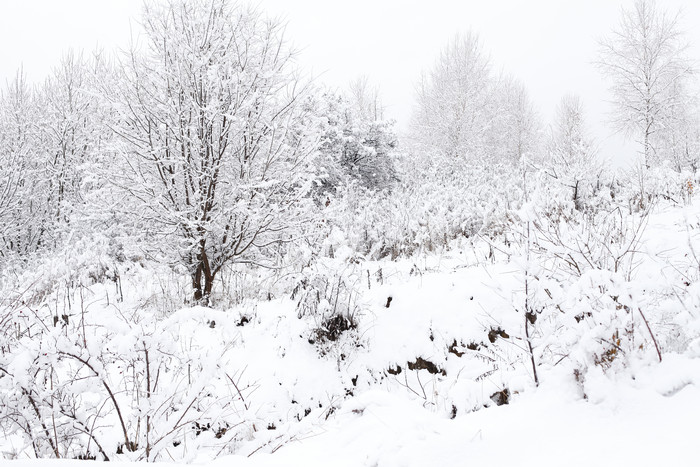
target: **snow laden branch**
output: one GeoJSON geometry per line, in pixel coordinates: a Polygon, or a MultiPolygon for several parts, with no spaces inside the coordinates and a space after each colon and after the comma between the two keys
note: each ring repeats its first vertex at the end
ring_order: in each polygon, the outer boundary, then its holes
{"type": "Polygon", "coordinates": [[[309,86],[295,75],[293,53],[283,41],[283,25],[264,18],[260,13],[220,1],[172,2],[166,5],[148,4],[145,10],[146,47],[130,50],[121,63],[123,70],[117,90],[107,90],[115,117],[112,127],[119,138],[118,151],[124,161],[114,181],[135,205],[139,222],[147,218],[155,254],[186,268],[191,278],[195,301],[207,300],[220,270],[232,262],[251,261],[260,264],[274,264],[272,246],[294,240],[306,218],[304,207],[310,186],[315,142],[302,102],[309,86]]]}

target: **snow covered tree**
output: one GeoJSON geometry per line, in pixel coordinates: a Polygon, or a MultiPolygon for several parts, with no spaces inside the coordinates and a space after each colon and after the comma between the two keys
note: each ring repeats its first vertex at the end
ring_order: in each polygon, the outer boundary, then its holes
{"type": "Polygon", "coordinates": [[[678,83],[674,87],[674,94],[678,96],[678,105],[674,106],[663,121],[664,129],[660,135],[660,151],[664,158],[669,160],[673,168],[679,173],[686,169],[696,173],[699,167],[700,157],[700,98],[695,94],[687,90],[678,83]]]}
{"type": "Polygon", "coordinates": [[[99,98],[91,87],[93,72],[90,68],[90,63],[78,54],[68,53],[41,86],[30,87],[21,71],[3,93],[0,105],[0,151],[3,155],[2,167],[4,184],[0,213],[2,228],[2,250],[25,255],[42,248],[56,248],[71,228],[73,213],[83,204],[86,186],[85,176],[92,161],[98,158],[108,129],[103,124],[102,109],[98,108],[99,98]]]}
{"type": "Polygon", "coordinates": [[[506,75],[501,77],[495,82],[493,92],[494,105],[490,118],[490,130],[486,133],[487,139],[487,151],[492,155],[491,162],[513,163],[518,164],[524,155],[534,156],[538,148],[540,123],[539,118],[525,86],[513,77],[506,75]]]}
{"type": "Polygon", "coordinates": [[[648,167],[660,159],[658,139],[664,128],[664,121],[683,101],[685,96],[677,91],[693,72],[692,64],[685,55],[688,47],[679,25],[679,14],[671,15],[658,8],[654,0],[636,0],[633,9],[623,9],[619,26],[610,36],[601,41],[598,65],[604,73],[612,79],[612,93],[615,110],[613,122],[619,129],[635,137],[642,146],[643,166],[648,167]]]}
{"type": "Polygon", "coordinates": [[[96,55],[93,60],[85,59],[81,54],[72,52],[65,55],[62,60],[40,89],[40,96],[43,112],[37,123],[41,133],[44,173],[48,189],[46,196],[47,209],[53,222],[57,223],[57,228],[62,229],[70,224],[72,214],[81,208],[85,201],[86,191],[91,184],[86,183],[95,162],[104,156],[109,130],[104,122],[106,116],[95,87],[95,81],[104,77],[100,73],[105,71],[100,68],[101,58],[96,55]]]}
{"type": "Polygon", "coordinates": [[[371,85],[367,76],[363,75],[352,81],[349,86],[349,95],[352,106],[359,118],[366,120],[379,121],[384,120],[384,113],[385,109],[381,99],[379,87],[371,85]]]}
{"type": "Polygon", "coordinates": [[[45,224],[46,216],[45,194],[47,190],[45,184],[46,180],[42,175],[40,135],[37,123],[40,114],[35,92],[28,86],[24,73],[20,70],[14,79],[0,95],[0,236],[1,240],[0,255],[5,256],[12,253],[23,255],[33,252],[42,245],[47,233],[45,224]]]}
{"type": "Polygon", "coordinates": [[[435,148],[451,159],[465,160],[478,158],[481,154],[484,133],[488,130],[488,122],[492,103],[491,68],[489,59],[482,49],[481,43],[476,35],[469,33],[462,36],[455,36],[442,51],[437,61],[429,73],[425,74],[418,86],[417,107],[412,124],[412,132],[422,145],[435,148]]]}
{"type": "Polygon", "coordinates": [[[146,4],[143,21],[147,47],[144,51],[132,50],[123,64],[122,85],[110,97],[117,114],[115,129],[120,141],[119,149],[124,159],[124,171],[116,181],[136,206],[136,222],[145,222],[156,239],[158,252],[174,264],[185,265],[191,278],[195,301],[207,301],[218,273],[229,263],[238,262],[270,265],[273,246],[295,239],[295,227],[303,222],[316,140],[304,124],[302,99],[307,87],[294,75],[293,54],[284,43],[282,25],[264,18],[258,12],[234,5],[225,0],[174,1],[163,4],[146,4]]]}
{"type": "Polygon", "coordinates": [[[600,162],[598,161],[594,143],[587,133],[585,121],[585,115],[582,100],[576,95],[566,95],[561,100],[556,111],[555,123],[552,129],[548,147],[549,159],[547,172],[564,186],[571,190],[571,199],[578,210],[582,209],[583,205],[582,199],[586,196],[586,191],[590,192],[591,185],[602,169],[600,162]]]}
{"type": "Polygon", "coordinates": [[[339,186],[355,183],[364,188],[374,191],[391,188],[397,178],[395,165],[396,149],[398,144],[393,121],[377,119],[381,114],[377,96],[370,100],[354,92],[348,97],[331,92],[325,92],[316,103],[316,111],[320,117],[321,138],[320,145],[321,158],[320,163],[322,173],[321,180],[321,191],[333,194],[339,186]]]}
{"type": "Polygon", "coordinates": [[[538,119],[525,87],[511,76],[493,73],[489,59],[476,35],[469,33],[462,36],[456,36],[443,50],[436,63],[428,74],[424,75],[418,87],[417,106],[412,123],[412,133],[421,152],[438,152],[441,165],[449,172],[460,173],[467,165],[482,164],[517,164],[523,155],[534,150],[537,144],[538,119]]]}

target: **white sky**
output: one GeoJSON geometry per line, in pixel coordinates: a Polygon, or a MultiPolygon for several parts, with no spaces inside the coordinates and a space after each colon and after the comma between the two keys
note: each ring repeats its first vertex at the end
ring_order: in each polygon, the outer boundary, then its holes
{"type": "MultiPolygon", "coordinates": [[[[403,128],[410,118],[414,86],[421,72],[431,66],[443,46],[455,33],[471,30],[479,33],[496,66],[516,75],[526,86],[546,122],[562,95],[573,92],[581,95],[588,111],[589,124],[599,141],[604,156],[620,159],[620,154],[632,152],[632,148],[611,135],[605,124],[607,108],[607,86],[592,63],[596,56],[596,39],[606,34],[617,24],[621,6],[633,4],[631,0],[356,0],[349,2],[326,0],[259,0],[260,7],[271,14],[288,20],[287,37],[301,50],[300,62],[322,81],[337,87],[344,87],[354,78],[364,74],[380,86],[388,114],[403,128]]],[[[40,81],[57,62],[64,50],[72,49],[91,51],[100,46],[108,49],[129,44],[130,18],[138,16],[142,0],[0,0],[0,81],[10,80],[21,65],[30,80],[40,81]]],[[[659,6],[674,11],[682,7],[684,12],[684,27],[692,44],[700,46],[700,2],[692,0],[658,0],[659,6]]],[[[694,48],[691,55],[700,62],[699,48],[694,48]]]]}

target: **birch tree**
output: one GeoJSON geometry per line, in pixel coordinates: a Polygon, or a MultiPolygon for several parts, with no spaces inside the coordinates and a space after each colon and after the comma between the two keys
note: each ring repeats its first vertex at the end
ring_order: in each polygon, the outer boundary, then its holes
{"type": "Polygon", "coordinates": [[[648,167],[660,158],[658,139],[664,128],[664,121],[682,102],[685,96],[673,91],[683,87],[682,83],[693,73],[692,64],[686,56],[688,46],[679,24],[680,14],[672,15],[658,8],[654,0],[637,0],[631,9],[623,9],[619,25],[609,36],[600,42],[600,55],[598,64],[603,73],[612,79],[611,91],[614,110],[612,121],[618,129],[636,138],[642,146],[643,166],[648,167]]]}

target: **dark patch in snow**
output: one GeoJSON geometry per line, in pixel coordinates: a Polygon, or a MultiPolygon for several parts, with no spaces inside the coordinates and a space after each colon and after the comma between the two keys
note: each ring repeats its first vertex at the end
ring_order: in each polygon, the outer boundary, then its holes
{"type": "Polygon", "coordinates": [[[244,314],[236,324],[237,327],[241,327],[250,322],[250,318],[249,318],[246,316],[244,314]]]}
{"type": "Polygon", "coordinates": [[[506,405],[509,403],[510,397],[510,392],[508,388],[505,388],[504,390],[496,392],[489,397],[497,406],[506,405]]]}
{"type": "Polygon", "coordinates": [[[320,328],[316,329],[314,333],[315,340],[313,337],[309,339],[309,342],[316,341],[324,342],[327,341],[336,341],[344,332],[358,328],[357,327],[357,323],[350,317],[339,314],[330,317],[324,320],[320,328]]]}
{"type": "Polygon", "coordinates": [[[529,311],[527,312],[526,313],[526,318],[529,322],[531,324],[535,324],[535,323],[537,319],[537,315],[535,312],[531,312],[529,311]]]}
{"type": "MultiPolygon", "coordinates": [[[[463,356],[465,352],[460,352],[458,349],[458,344],[456,340],[456,338],[448,348],[448,352],[454,354],[458,357],[462,357],[463,356]]],[[[463,344],[460,344],[461,347],[464,348],[463,344]]]]}
{"type": "Polygon", "coordinates": [[[470,342],[466,347],[468,350],[477,351],[481,349],[481,348],[486,346],[482,343],[470,342]]]}
{"type": "Polygon", "coordinates": [[[488,334],[488,338],[491,343],[495,343],[495,342],[499,336],[500,337],[504,339],[508,339],[510,337],[504,330],[499,327],[495,328],[491,328],[491,329],[488,334]]]}
{"type": "Polygon", "coordinates": [[[433,363],[420,357],[418,357],[415,362],[408,362],[407,365],[410,370],[420,370],[424,369],[433,374],[441,374],[444,376],[446,375],[446,371],[444,369],[440,369],[433,363]]]}
{"type": "Polygon", "coordinates": [[[574,318],[576,321],[578,323],[585,319],[585,318],[593,316],[591,312],[586,312],[578,315],[574,316],[574,318]]]}

